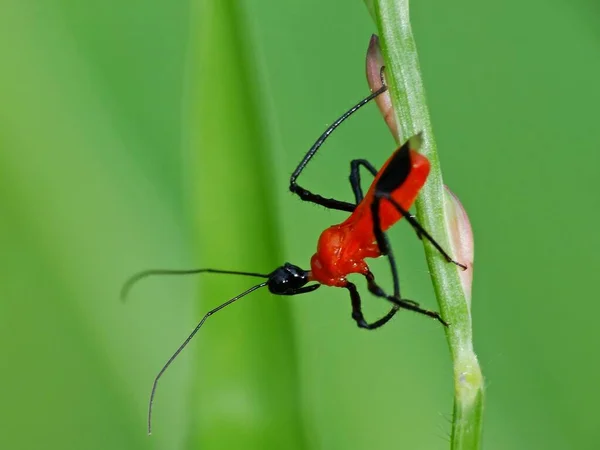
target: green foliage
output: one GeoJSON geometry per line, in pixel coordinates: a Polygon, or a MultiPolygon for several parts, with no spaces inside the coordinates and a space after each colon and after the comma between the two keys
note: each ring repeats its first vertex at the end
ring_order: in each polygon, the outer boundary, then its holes
{"type": "MultiPolygon", "coordinates": [[[[217,81],[219,71],[240,97],[240,80],[249,80],[237,108],[221,105],[238,122],[248,115],[242,140],[255,143],[250,162],[247,146],[219,147],[236,144],[230,127],[228,139],[198,146],[189,105],[201,106],[184,80],[201,30],[191,28],[189,2],[5,0],[0,10],[0,349],[3,363],[0,378],[0,449],[194,449],[241,436],[251,442],[294,443],[311,449],[448,448],[452,394],[449,357],[440,325],[405,312],[378,333],[356,329],[345,292],[325,288],[304,297],[280,299],[257,293],[215,316],[160,383],[153,437],[144,435],[147,401],[152,377],[209,307],[241,291],[246,281],[206,277],[201,284],[199,307],[195,279],[155,279],[137,287],[125,307],[118,302],[118,288],[126,275],[146,267],[186,267],[199,264],[268,271],[285,260],[307,266],[320,230],[345,216],[302,203],[287,193],[286,179],[301,156],[326,125],[368,91],[363,72],[365,50],[374,27],[361,2],[275,2],[263,0],[245,3],[247,14],[238,15],[244,55],[228,40],[218,61],[244,60],[244,74],[231,67],[209,67],[217,81]],[[206,167],[211,158],[232,163],[232,177],[247,177],[242,164],[252,164],[256,178],[242,178],[249,192],[223,182],[220,166],[206,167]],[[250,398],[263,409],[254,412],[233,401],[250,398]],[[225,404],[222,392],[241,392],[225,404]]],[[[590,0],[481,2],[412,2],[411,17],[446,185],[459,195],[473,222],[477,249],[473,301],[474,333],[487,384],[484,446],[488,449],[592,449],[600,439],[595,421],[600,394],[594,387],[600,375],[596,318],[600,312],[594,282],[600,247],[597,229],[597,106],[600,102],[596,3],[590,0]]],[[[365,156],[380,166],[395,145],[372,105],[339,129],[306,174],[305,185],[328,196],[351,199],[347,178],[349,159],[365,156]]],[[[408,227],[399,225],[390,233],[399,257],[404,293],[428,307],[436,306],[420,243],[408,227]]],[[[368,318],[381,313],[388,306],[366,295],[368,318]]],[[[225,94],[216,80],[213,102],[225,94]]],[[[373,264],[385,283],[386,265],[373,264]]]]}
{"type": "MultiPolygon", "coordinates": [[[[194,215],[197,226],[200,258],[204,266],[269,273],[281,263],[274,197],[268,135],[255,65],[255,55],[238,2],[234,0],[226,2],[194,2],[189,82],[191,120],[189,124],[191,163],[187,172],[193,185],[190,201],[196,205],[194,215]]],[[[303,449],[303,431],[299,404],[297,363],[288,302],[261,291],[241,300],[210,320],[196,343],[197,372],[194,377],[189,448],[303,449]]],[[[217,276],[203,283],[200,306],[207,311],[252,285],[265,280],[217,276]]]]}
{"type": "MultiPolygon", "coordinates": [[[[398,126],[397,142],[403,142],[419,133],[423,141],[421,152],[429,158],[431,171],[426,184],[421,191],[416,202],[417,217],[426,230],[446,249],[452,249],[448,223],[454,220],[451,209],[446,207],[445,195],[441,168],[431,122],[409,15],[409,0],[375,0],[374,5],[367,2],[370,10],[374,10],[374,15],[378,30],[381,35],[382,54],[385,59],[386,76],[398,126]]],[[[428,264],[441,313],[450,326],[445,329],[453,365],[454,387],[454,411],[452,421],[451,446],[453,450],[480,449],[482,444],[483,406],[484,401],[483,380],[480,367],[473,347],[470,284],[466,287],[462,284],[458,267],[447,262],[431,243],[423,239],[428,264]]],[[[453,252],[454,258],[462,260],[460,253],[453,252]]],[[[469,261],[460,261],[465,264],[472,262],[472,255],[468,255],[469,261]]],[[[470,264],[464,270],[473,270],[470,264]]],[[[462,243],[456,242],[454,246],[458,247],[462,243]]]]}

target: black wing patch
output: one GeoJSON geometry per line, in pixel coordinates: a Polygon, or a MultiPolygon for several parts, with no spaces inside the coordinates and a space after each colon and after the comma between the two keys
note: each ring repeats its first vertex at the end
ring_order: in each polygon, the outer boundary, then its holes
{"type": "Polygon", "coordinates": [[[412,167],[412,162],[410,156],[410,147],[409,140],[396,151],[385,170],[381,175],[376,184],[376,190],[380,192],[391,193],[394,191],[404,183],[410,174],[412,167]]]}

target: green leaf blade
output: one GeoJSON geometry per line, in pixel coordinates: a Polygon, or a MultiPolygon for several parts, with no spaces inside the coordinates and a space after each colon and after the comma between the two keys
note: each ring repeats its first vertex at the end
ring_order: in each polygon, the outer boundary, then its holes
{"type": "MultiPolygon", "coordinates": [[[[273,175],[270,171],[269,142],[263,111],[256,93],[260,90],[244,16],[236,2],[215,3],[195,2],[192,44],[190,147],[190,176],[193,187],[194,216],[198,234],[198,247],[203,265],[218,268],[269,273],[282,263],[276,217],[277,209],[272,192],[273,175]]],[[[290,312],[285,297],[273,297],[263,289],[238,301],[208,320],[195,346],[197,374],[194,379],[190,448],[303,449],[304,437],[300,412],[296,355],[290,312]]],[[[259,282],[256,278],[213,276],[202,280],[201,310],[205,312],[259,282]]]]}

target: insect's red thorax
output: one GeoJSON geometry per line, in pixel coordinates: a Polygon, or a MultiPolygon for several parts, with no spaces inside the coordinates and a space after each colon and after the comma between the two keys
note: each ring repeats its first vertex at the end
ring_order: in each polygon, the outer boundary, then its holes
{"type": "Polygon", "coordinates": [[[376,257],[380,255],[377,246],[373,242],[369,243],[358,239],[351,224],[334,225],[325,230],[321,235],[318,242],[317,249],[311,260],[311,273],[314,280],[326,285],[342,287],[346,285],[346,276],[351,273],[357,273],[366,274],[369,269],[364,259],[368,257],[376,257]]]}
{"type": "MultiPolygon", "coordinates": [[[[322,233],[319,239],[316,252],[311,260],[312,279],[326,285],[342,287],[346,285],[346,275],[353,273],[366,274],[369,269],[364,258],[374,258],[380,256],[373,230],[373,223],[371,211],[371,205],[374,197],[376,182],[389,163],[392,155],[377,175],[365,197],[352,214],[341,224],[331,226],[322,233]]],[[[405,180],[396,190],[391,193],[393,199],[406,210],[410,208],[427,178],[430,166],[428,159],[416,151],[410,150],[411,169],[405,180]]],[[[388,200],[382,199],[380,205],[380,221],[382,230],[385,231],[403,217],[388,200]]]]}

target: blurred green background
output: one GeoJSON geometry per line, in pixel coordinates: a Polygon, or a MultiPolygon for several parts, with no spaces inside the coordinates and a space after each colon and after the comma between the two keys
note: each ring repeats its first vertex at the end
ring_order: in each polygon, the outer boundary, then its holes
{"type": "MultiPolygon", "coordinates": [[[[362,2],[191,2],[1,0],[0,13],[0,449],[181,449],[185,448],[448,449],[452,402],[452,373],[443,331],[437,323],[406,312],[378,332],[360,331],[351,320],[347,294],[327,287],[307,296],[281,298],[257,293],[215,316],[162,380],[157,396],[153,437],[145,434],[147,399],[154,375],[207,309],[248,288],[254,280],[222,278],[149,280],[134,291],[129,305],[118,303],[118,287],[128,275],[143,268],[203,266],[268,272],[286,260],[307,267],[320,231],[345,215],[301,202],[286,191],[289,173],[326,125],[367,93],[363,58],[374,26],[362,2]]],[[[486,379],[485,446],[489,449],[597,449],[600,363],[598,362],[598,296],[594,281],[600,261],[598,218],[600,11],[593,0],[556,1],[454,2],[412,1],[411,14],[445,179],[469,211],[476,238],[473,302],[475,344],[486,379]]],[[[395,146],[374,105],[368,107],[336,132],[304,177],[304,185],[325,195],[351,199],[347,178],[351,158],[366,157],[380,166],[395,146]]],[[[391,232],[406,296],[437,310],[420,243],[403,223],[391,232]]],[[[380,314],[388,306],[365,295],[369,318],[380,314]]],[[[374,268],[386,274],[386,265],[376,260],[374,268]]]]}

